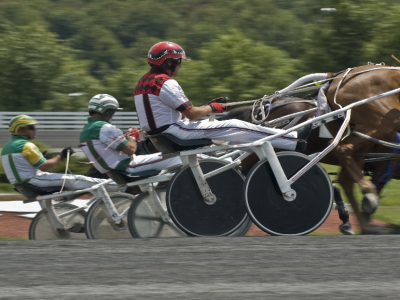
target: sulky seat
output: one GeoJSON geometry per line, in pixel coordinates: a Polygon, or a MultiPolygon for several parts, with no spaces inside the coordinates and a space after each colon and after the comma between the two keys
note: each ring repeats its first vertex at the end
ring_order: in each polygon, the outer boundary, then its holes
{"type": "Polygon", "coordinates": [[[16,191],[20,193],[28,199],[32,199],[37,197],[38,196],[42,196],[51,194],[59,192],[61,190],[61,186],[43,187],[36,186],[28,183],[22,185],[15,188],[16,191]]]}
{"type": "Polygon", "coordinates": [[[150,170],[132,173],[128,172],[112,170],[112,171],[107,172],[107,175],[118,184],[121,185],[136,181],[157,175],[161,172],[157,170],[150,170]]]}
{"type": "Polygon", "coordinates": [[[206,146],[212,145],[213,143],[211,139],[198,139],[184,140],[176,137],[170,134],[164,133],[163,134],[149,135],[148,137],[157,149],[164,154],[166,154],[183,151],[190,150],[206,146]]]}

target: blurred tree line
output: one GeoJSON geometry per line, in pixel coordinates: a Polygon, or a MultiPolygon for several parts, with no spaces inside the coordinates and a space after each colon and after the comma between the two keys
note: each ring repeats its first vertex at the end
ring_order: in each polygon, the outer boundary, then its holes
{"type": "Polygon", "coordinates": [[[365,64],[369,61],[391,63],[390,54],[400,55],[399,2],[392,0],[373,1],[369,0],[325,0],[321,1],[303,0],[211,0],[26,0],[12,1],[0,0],[0,97],[1,111],[85,111],[89,97],[98,93],[107,93],[115,96],[126,110],[134,110],[133,91],[135,84],[149,68],[146,59],[149,48],[157,42],[165,40],[174,41],[182,46],[192,61],[184,64],[177,79],[193,103],[200,105],[217,96],[228,96],[234,101],[253,99],[282,88],[301,76],[313,72],[335,72],[346,68],[365,64]],[[327,12],[321,11],[321,7],[335,7],[336,11],[327,12]],[[70,93],[86,93],[81,96],[71,98],[70,93]]]}

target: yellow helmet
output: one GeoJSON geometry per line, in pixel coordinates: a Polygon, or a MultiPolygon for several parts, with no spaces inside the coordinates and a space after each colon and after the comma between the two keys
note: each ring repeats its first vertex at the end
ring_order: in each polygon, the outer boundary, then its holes
{"type": "Polygon", "coordinates": [[[37,124],[40,123],[28,115],[18,115],[10,120],[9,126],[9,130],[12,135],[16,135],[20,127],[37,124]]]}

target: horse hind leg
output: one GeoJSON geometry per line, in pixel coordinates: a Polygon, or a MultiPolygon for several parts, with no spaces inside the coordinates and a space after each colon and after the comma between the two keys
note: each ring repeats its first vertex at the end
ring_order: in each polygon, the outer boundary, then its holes
{"type": "Polygon", "coordinates": [[[370,142],[354,136],[352,135],[345,140],[347,144],[342,144],[338,146],[334,149],[334,154],[341,163],[343,167],[349,174],[354,181],[358,183],[361,188],[362,192],[364,196],[365,200],[363,204],[363,211],[369,214],[374,213],[377,208],[379,204],[379,197],[375,185],[371,181],[364,177],[363,173],[361,168],[363,164],[363,157],[354,157],[353,155],[356,150],[361,150],[368,147],[370,142]]]}
{"type": "Polygon", "coordinates": [[[355,181],[352,175],[348,170],[343,167],[339,175],[338,181],[341,185],[349,201],[358,220],[363,234],[386,234],[389,232],[383,227],[369,224],[370,219],[370,215],[360,211],[353,193],[353,189],[355,181]]]}
{"type": "Polygon", "coordinates": [[[339,217],[343,224],[339,225],[339,230],[342,234],[347,235],[354,235],[354,234],[349,218],[349,213],[341,196],[340,189],[337,187],[333,185],[334,195],[334,200],[337,206],[338,213],[339,217]]]}

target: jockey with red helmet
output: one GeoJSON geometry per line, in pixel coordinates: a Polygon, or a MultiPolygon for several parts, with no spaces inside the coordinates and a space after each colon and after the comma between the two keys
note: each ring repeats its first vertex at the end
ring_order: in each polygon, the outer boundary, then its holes
{"type": "MultiPolygon", "coordinates": [[[[182,61],[188,60],[182,47],[172,42],[160,42],[151,47],[148,54],[148,62],[151,68],[149,72],[142,77],[136,86],[134,96],[136,108],[141,128],[151,134],[168,133],[182,139],[198,139],[205,138],[228,141],[236,144],[252,142],[274,134],[282,132],[282,130],[268,128],[235,119],[230,120],[209,122],[208,120],[190,123],[189,120],[201,119],[211,113],[222,113],[228,108],[222,104],[230,100],[226,97],[221,97],[211,100],[206,106],[195,107],[186,96],[177,81],[171,78],[177,76],[182,61]]],[[[309,127],[304,131],[293,132],[271,141],[272,145],[277,148],[291,150],[299,150],[304,147],[305,143],[299,143],[300,147],[296,148],[297,139],[306,139],[310,131],[309,127]]]]}

